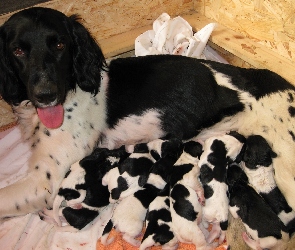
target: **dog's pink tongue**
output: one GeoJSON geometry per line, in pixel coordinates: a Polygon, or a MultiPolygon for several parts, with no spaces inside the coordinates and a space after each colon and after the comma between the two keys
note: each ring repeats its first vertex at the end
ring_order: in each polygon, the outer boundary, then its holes
{"type": "Polygon", "coordinates": [[[42,108],[37,108],[37,112],[39,117],[41,121],[47,128],[51,128],[52,129],[57,128],[61,126],[63,122],[64,112],[64,110],[62,105],[59,105],[50,107],[42,108]]]}

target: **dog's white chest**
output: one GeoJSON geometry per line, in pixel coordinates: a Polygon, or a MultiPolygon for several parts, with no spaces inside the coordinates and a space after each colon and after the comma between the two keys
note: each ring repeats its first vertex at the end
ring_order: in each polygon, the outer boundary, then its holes
{"type": "Polygon", "coordinates": [[[147,110],[143,115],[139,116],[135,115],[131,115],[123,119],[119,120],[114,128],[111,128],[104,131],[102,141],[100,147],[106,147],[110,149],[116,148],[122,145],[132,145],[144,142],[148,142],[161,137],[165,135],[161,127],[161,123],[159,111],[151,109],[153,110],[147,110]]]}

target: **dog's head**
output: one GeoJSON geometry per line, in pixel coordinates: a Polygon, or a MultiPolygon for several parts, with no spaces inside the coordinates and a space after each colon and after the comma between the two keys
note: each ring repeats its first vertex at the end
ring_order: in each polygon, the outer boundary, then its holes
{"type": "Polygon", "coordinates": [[[21,101],[29,99],[38,110],[39,116],[44,116],[49,115],[45,113],[62,112],[61,106],[65,100],[68,91],[75,89],[76,84],[83,90],[95,94],[99,91],[100,81],[100,71],[105,67],[105,60],[100,48],[85,27],[77,21],[77,16],[68,17],[60,12],[52,9],[36,7],[21,11],[11,16],[0,28],[0,94],[4,100],[13,105],[18,105],[21,101]]]}

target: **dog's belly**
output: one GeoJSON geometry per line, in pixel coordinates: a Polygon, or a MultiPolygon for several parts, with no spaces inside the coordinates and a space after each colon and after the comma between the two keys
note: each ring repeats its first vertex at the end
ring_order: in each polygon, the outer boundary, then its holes
{"type": "Polygon", "coordinates": [[[116,148],[122,145],[133,145],[138,143],[147,142],[157,139],[164,136],[165,132],[161,128],[161,124],[160,115],[157,110],[147,110],[143,115],[139,116],[135,115],[131,115],[118,121],[114,128],[110,128],[104,131],[101,142],[100,147],[105,147],[111,149],[116,148]]]}

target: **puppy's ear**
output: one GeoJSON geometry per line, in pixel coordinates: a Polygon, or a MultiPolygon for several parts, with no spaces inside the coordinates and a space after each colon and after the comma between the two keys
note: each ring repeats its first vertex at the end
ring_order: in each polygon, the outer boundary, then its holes
{"type": "Polygon", "coordinates": [[[15,73],[9,58],[9,57],[7,49],[6,38],[7,34],[6,34],[4,25],[0,27],[0,60],[0,94],[4,100],[10,104],[12,104],[16,105],[27,98],[26,89],[24,83],[23,85],[18,77],[18,75],[16,71],[15,73]]]}
{"type": "Polygon", "coordinates": [[[70,16],[71,25],[68,26],[68,31],[72,38],[73,44],[72,53],[73,51],[73,57],[74,79],[82,90],[93,93],[93,94],[97,94],[100,84],[101,79],[100,74],[101,70],[106,70],[106,64],[105,59],[102,52],[100,48],[94,39],[88,31],[82,24],[78,22],[79,17],[76,15],[70,16]]]}

